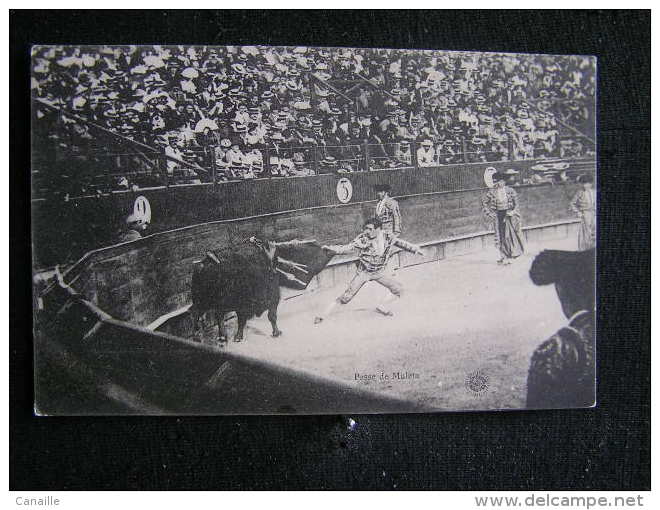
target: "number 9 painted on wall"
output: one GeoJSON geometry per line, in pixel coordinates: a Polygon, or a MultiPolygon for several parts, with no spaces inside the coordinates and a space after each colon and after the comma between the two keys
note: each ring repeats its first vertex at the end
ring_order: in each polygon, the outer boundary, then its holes
{"type": "Polygon", "coordinates": [[[145,196],[138,196],[134,203],[133,215],[139,220],[141,224],[151,224],[151,216],[152,216],[150,204],[148,200],[145,196]]]}

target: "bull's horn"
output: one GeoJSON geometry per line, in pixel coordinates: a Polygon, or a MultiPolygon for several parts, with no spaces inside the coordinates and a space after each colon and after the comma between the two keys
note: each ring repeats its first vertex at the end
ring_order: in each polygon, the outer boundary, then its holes
{"type": "Polygon", "coordinates": [[[220,265],[220,262],[218,258],[211,252],[207,252],[207,256],[217,264],[220,265]]]}
{"type": "Polygon", "coordinates": [[[300,263],[297,263],[281,257],[277,257],[277,262],[282,264],[283,265],[291,268],[295,268],[305,273],[309,273],[308,272],[305,268],[309,267],[308,266],[304,264],[300,263]]]}
{"type": "Polygon", "coordinates": [[[282,274],[290,281],[294,281],[304,286],[306,286],[306,284],[302,281],[298,279],[294,276],[288,273],[287,273],[279,268],[275,269],[282,274]]]}

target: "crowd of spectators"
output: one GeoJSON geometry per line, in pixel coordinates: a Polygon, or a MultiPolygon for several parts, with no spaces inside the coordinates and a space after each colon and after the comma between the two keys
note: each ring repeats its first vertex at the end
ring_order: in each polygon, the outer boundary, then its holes
{"type": "MultiPolygon", "coordinates": [[[[591,57],[369,49],[246,46],[238,47],[151,46],[34,47],[31,86],[39,118],[51,114],[39,105],[48,104],[163,153],[162,173],[192,182],[209,178],[211,166],[219,179],[312,175],[316,172],[347,172],[407,166],[431,166],[451,163],[586,156],[594,152],[588,140],[594,129],[595,61],[591,57]]],[[[77,146],[95,138],[87,124],[60,116],[50,138],[75,138],[77,146]]]]}

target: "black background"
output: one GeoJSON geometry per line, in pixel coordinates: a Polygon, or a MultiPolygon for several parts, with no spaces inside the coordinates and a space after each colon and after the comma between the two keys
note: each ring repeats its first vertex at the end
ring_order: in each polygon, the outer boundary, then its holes
{"type": "Polygon", "coordinates": [[[10,424],[10,490],[195,489],[487,489],[552,489],[649,490],[650,482],[650,11],[513,11],[319,12],[69,11],[11,11],[10,16],[10,183],[11,187],[10,424]],[[353,416],[359,425],[350,432],[339,417],[41,418],[32,417],[32,364],[29,221],[29,45],[36,43],[83,44],[106,43],[198,43],[381,47],[597,55],[599,79],[599,323],[598,327],[599,407],[589,410],[482,412],[395,416],[353,416]]]}

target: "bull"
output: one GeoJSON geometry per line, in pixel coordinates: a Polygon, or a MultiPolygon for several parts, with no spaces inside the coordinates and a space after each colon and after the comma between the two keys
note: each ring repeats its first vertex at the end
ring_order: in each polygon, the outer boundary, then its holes
{"type": "Polygon", "coordinates": [[[249,319],[261,316],[267,309],[273,337],[279,337],[282,333],[277,324],[277,312],[281,297],[280,285],[300,290],[305,289],[313,277],[325,267],[332,257],[332,253],[322,249],[316,241],[304,241],[296,240],[280,243],[252,237],[245,242],[221,249],[207,252],[201,262],[195,265],[192,278],[192,300],[191,313],[196,332],[199,330],[199,320],[205,312],[213,312],[218,325],[219,342],[225,342],[222,333],[222,320],[227,312],[236,311],[239,328],[234,341],[241,341],[244,336],[244,329],[249,319]]]}

